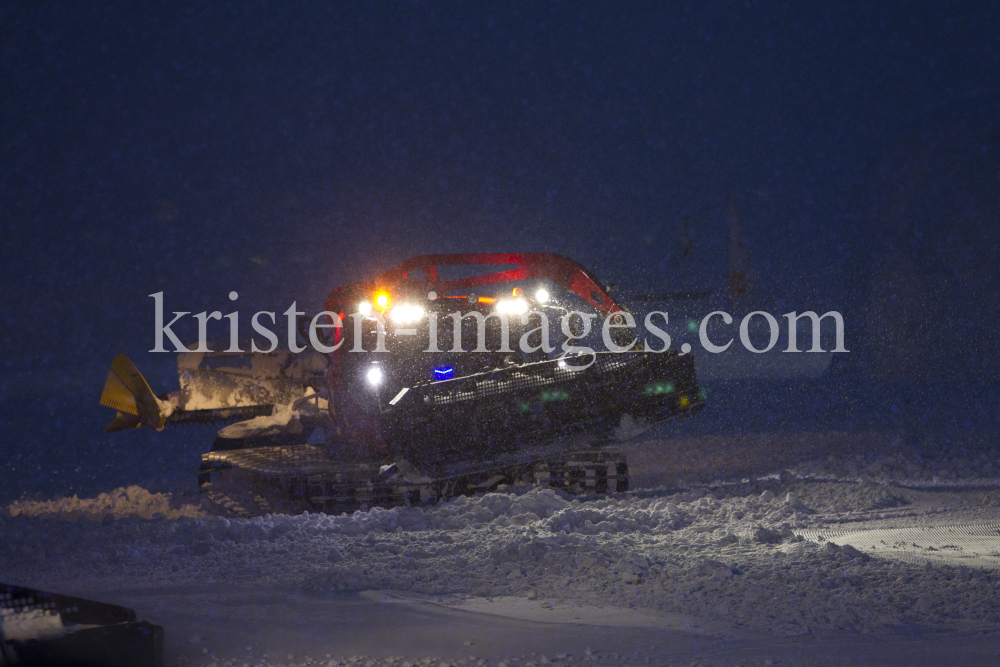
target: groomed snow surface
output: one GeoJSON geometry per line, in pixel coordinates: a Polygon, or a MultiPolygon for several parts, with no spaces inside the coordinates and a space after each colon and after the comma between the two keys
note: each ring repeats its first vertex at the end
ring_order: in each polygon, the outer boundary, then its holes
{"type": "MultiPolygon", "coordinates": [[[[1000,492],[992,462],[947,451],[949,489],[935,484],[941,461],[825,457],[803,462],[774,477],[708,485],[679,483],[596,499],[573,498],[549,489],[526,486],[422,508],[375,509],[350,515],[267,516],[248,520],[209,516],[183,500],[133,487],[88,500],[22,501],[9,506],[0,522],[0,570],[5,581],[71,593],[94,592],[102,599],[137,608],[147,621],[189,607],[167,630],[169,660],[176,664],[232,665],[599,664],[841,664],[847,654],[876,664],[909,654],[892,642],[944,633],[967,648],[994,640],[1000,627],[1000,492]],[[337,652],[337,641],[306,640],[299,652],[276,652],[284,626],[306,628],[355,604],[341,627],[361,622],[353,636],[365,654],[337,652]],[[407,651],[398,627],[420,628],[426,622],[428,637],[441,628],[453,628],[416,653],[407,651]],[[544,627],[551,640],[527,638],[544,627]],[[220,597],[232,603],[215,608],[220,597]]],[[[933,642],[899,664],[933,664],[933,642]]]]}

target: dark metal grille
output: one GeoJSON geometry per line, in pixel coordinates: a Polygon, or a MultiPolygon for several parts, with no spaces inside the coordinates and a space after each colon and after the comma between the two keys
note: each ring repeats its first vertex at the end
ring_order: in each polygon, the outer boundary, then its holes
{"type": "Polygon", "coordinates": [[[609,355],[598,354],[595,362],[586,369],[575,371],[560,367],[558,360],[532,363],[517,367],[432,383],[421,388],[424,395],[424,402],[431,405],[444,405],[510,394],[527,390],[538,389],[572,383],[623,368],[638,360],[634,355],[609,355]]]}

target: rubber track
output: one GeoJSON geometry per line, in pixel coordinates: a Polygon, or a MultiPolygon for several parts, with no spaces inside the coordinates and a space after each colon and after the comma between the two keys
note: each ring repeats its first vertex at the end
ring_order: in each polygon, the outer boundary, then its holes
{"type": "Polygon", "coordinates": [[[573,495],[599,495],[627,491],[629,482],[627,462],[624,455],[618,452],[590,451],[573,453],[561,458],[547,458],[501,468],[489,468],[419,483],[398,482],[392,477],[380,478],[378,466],[370,464],[335,464],[318,447],[302,446],[215,452],[203,456],[203,464],[215,468],[216,482],[203,468],[199,483],[208,511],[243,517],[259,516],[277,511],[283,513],[320,512],[331,514],[381,507],[431,504],[454,497],[495,490],[499,485],[522,480],[559,489],[573,495]]]}

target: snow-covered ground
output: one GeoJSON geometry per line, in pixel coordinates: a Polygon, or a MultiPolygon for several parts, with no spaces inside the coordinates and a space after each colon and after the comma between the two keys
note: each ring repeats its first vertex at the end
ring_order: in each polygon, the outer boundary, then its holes
{"type": "MultiPolygon", "coordinates": [[[[891,444],[876,451],[858,447],[847,455],[825,455],[794,462],[770,477],[725,479],[720,484],[656,474],[652,464],[636,474],[637,490],[600,499],[572,498],[548,489],[521,487],[423,508],[375,509],[350,515],[268,516],[247,520],[205,515],[187,500],[132,487],[94,499],[13,503],[0,523],[0,571],[9,582],[98,597],[137,608],[141,616],[166,626],[169,659],[187,664],[403,664],[432,657],[447,664],[669,664],[766,664],[766,659],[825,665],[864,655],[876,664],[933,656],[955,637],[964,637],[957,655],[970,664],[988,664],[1000,646],[1000,483],[991,454],[940,447],[939,458],[896,454],[891,444]],[[927,639],[945,633],[947,642],[927,639]]],[[[637,447],[632,462],[650,459],[648,443],[637,447]]]]}

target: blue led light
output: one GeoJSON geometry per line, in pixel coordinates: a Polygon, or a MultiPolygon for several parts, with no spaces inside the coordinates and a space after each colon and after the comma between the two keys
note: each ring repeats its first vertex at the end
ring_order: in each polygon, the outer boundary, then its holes
{"type": "Polygon", "coordinates": [[[452,367],[434,368],[434,375],[436,381],[451,379],[454,377],[454,370],[452,367]]]}

